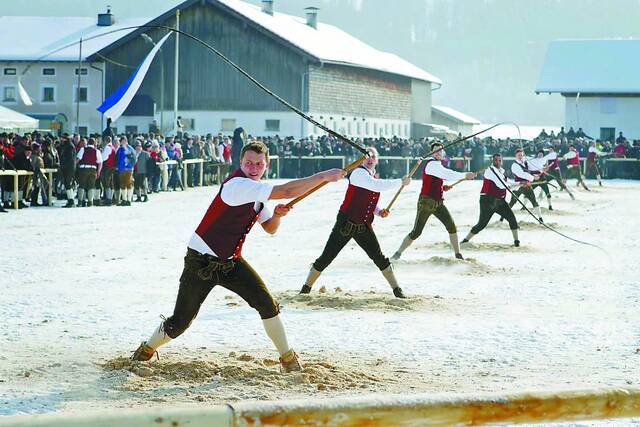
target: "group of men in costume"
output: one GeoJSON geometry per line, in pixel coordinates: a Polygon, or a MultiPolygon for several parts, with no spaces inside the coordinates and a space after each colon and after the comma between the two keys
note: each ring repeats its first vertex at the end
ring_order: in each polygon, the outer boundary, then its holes
{"type": "MultiPolygon", "coordinates": [[[[159,347],[180,336],[190,325],[210,291],[216,286],[221,286],[237,294],[259,313],[266,333],[279,353],[282,373],[302,370],[297,355],[289,345],[277,304],[259,275],[242,256],[243,242],[257,221],[266,232],[273,234],[278,230],[281,220],[292,207],[279,203],[272,213],[265,204],[270,200],[290,199],[303,195],[321,182],[335,182],[347,175],[343,169],[333,169],[275,186],[260,180],[269,166],[268,148],[262,142],[253,142],[243,146],[238,168],[227,177],[189,241],[173,315],[162,322],[134,353],[133,359],[143,361],[151,359],[159,347]]],[[[375,148],[368,148],[365,161],[351,172],[344,200],[339,209],[335,223],[322,253],[313,264],[299,293],[308,294],[319,277],[352,238],[361,247],[382,273],[397,298],[406,298],[395,277],[391,261],[383,254],[373,228],[374,217],[388,218],[390,211],[379,205],[380,193],[409,185],[411,176],[400,179],[377,179],[375,171],[379,156],[375,148]]],[[[561,183],[552,173],[557,167],[557,157],[541,157],[532,164],[524,159],[524,151],[518,150],[511,170],[516,180],[507,179],[500,154],[494,154],[491,165],[484,171],[482,188],[480,192],[480,218],[462,242],[467,243],[486,226],[495,212],[506,219],[513,234],[514,245],[519,247],[518,224],[512,209],[515,198],[509,203],[505,201],[508,186],[519,185],[513,194],[525,196],[532,203],[541,221],[540,210],[531,187],[534,182],[547,182],[547,174],[561,183]]],[[[444,147],[439,142],[431,145],[432,155],[425,160],[422,172],[422,182],[414,225],[392,258],[396,260],[420,236],[429,217],[433,214],[446,228],[455,257],[462,260],[456,225],[444,203],[444,193],[451,188],[445,181],[471,180],[477,175],[472,172],[462,173],[443,167],[442,160],[444,147]]]]}

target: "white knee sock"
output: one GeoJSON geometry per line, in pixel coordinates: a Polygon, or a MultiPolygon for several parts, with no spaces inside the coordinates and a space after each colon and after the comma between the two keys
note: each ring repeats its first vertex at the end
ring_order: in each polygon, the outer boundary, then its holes
{"type": "Polygon", "coordinates": [[[512,231],[511,229],[514,241],[517,240],[519,240],[518,233],[518,229],[513,229],[512,231]]]}
{"type": "Polygon", "coordinates": [[[450,242],[451,245],[454,251],[454,254],[456,254],[460,253],[460,249],[458,237],[457,233],[452,233],[454,234],[449,234],[450,242]]]}
{"type": "Polygon", "coordinates": [[[154,349],[154,350],[172,340],[172,338],[167,335],[164,330],[164,320],[156,329],[147,341],[147,345],[154,349]]]}
{"type": "Polygon", "coordinates": [[[290,350],[283,324],[281,320],[279,315],[269,319],[263,319],[264,328],[268,336],[274,344],[277,350],[281,356],[286,353],[290,350]]]}
{"type": "Polygon", "coordinates": [[[85,190],[81,188],[79,189],[78,190],[78,202],[82,202],[84,199],[85,194],[85,190]]]}
{"type": "Polygon", "coordinates": [[[401,255],[413,242],[413,240],[408,236],[406,236],[403,240],[400,246],[396,252],[396,254],[401,255]]]}
{"type": "Polygon", "coordinates": [[[536,210],[534,210],[538,218],[542,218],[541,211],[541,210],[540,206],[536,206],[534,209],[536,210]]]}
{"type": "Polygon", "coordinates": [[[474,234],[470,231],[467,236],[466,236],[464,240],[469,241],[476,235],[474,234]]]}

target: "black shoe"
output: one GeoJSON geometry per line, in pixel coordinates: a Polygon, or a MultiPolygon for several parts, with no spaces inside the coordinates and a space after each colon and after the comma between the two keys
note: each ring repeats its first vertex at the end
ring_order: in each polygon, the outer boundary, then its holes
{"type": "Polygon", "coordinates": [[[93,205],[94,205],[92,201],[88,201],[87,203],[87,207],[93,207],[93,205]]]}
{"type": "Polygon", "coordinates": [[[148,197],[146,194],[142,196],[142,202],[148,202],[148,197]]]}
{"type": "Polygon", "coordinates": [[[548,210],[551,211],[553,211],[553,207],[551,206],[549,206],[548,210]]]}
{"type": "Polygon", "coordinates": [[[18,207],[19,209],[28,208],[29,206],[24,203],[24,202],[20,200],[18,203],[18,207]]]}
{"type": "Polygon", "coordinates": [[[311,287],[310,287],[305,284],[306,285],[303,285],[299,293],[300,294],[309,294],[311,291],[311,287]]]}
{"type": "Polygon", "coordinates": [[[139,197],[141,196],[137,196],[135,200],[135,202],[142,202],[141,198],[139,197]]]}
{"type": "Polygon", "coordinates": [[[407,298],[400,287],[397,287],[393,289],[393,293],[395,297],[403,299],[407,298]]]}
{"type": "Polygon", "coordinates": [[[87,207],[87,203],[84,199],[79,205],[81,207],[87,207]]]}
{"type": "Polygon", "coordinates": [[[520,241],[518,240],[514,240],[514,245],[515,247],[519,247],[520,245],[520,241]]]}
{"type": "Polygon", "coordinates": [[[67,208],[71,208],[75,207],[75,204],[73,200],[67,200],[67,204],[62,207],[67,208]]]}
{"type": "Polygon", "coordinates": [[[544,223],[544,221],[542,217],[540,217],[539,220],[540,223],[544,223]]]}
{"type": "Polygon", "coordinates": [[[6,200],[3,204],[3,207],[6,209],[11,209],[11,203],[7,201],[6,200]]]}
{"type": "Polygon", "coordinates": [[[460,253],[456,253],[455,256],[455,258],[460,260],[464,260],[463,255],[460,253]]]}
{"type": "Polygon", "coordinates": [[[4,209],[4,208],[1,204],[0,207],[0,213],[8,213],[8,211],[4,209]]]}
{"type": "Polygon", "coordinates": [[[469,240],[465,238],[459,243],[462,244],[469,243],[469,240]]]}

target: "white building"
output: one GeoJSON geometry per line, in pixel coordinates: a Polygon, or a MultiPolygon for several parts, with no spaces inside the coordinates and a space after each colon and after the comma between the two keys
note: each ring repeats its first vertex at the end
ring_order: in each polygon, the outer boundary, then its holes
{"type": "Polygon", "coordinates": [[[572,127],[577,131],[580,127],[589,136],[603,140],[613,141],[620,131],[628,138],[640,138],[640,54],[640,40],[628,39],[614,39],[612,40],[558,40],[550,43],[545,60],[536,89],[536,93],[560,93],[565,99],[565,131],[572,127]]]}
{"type": "Polygon", "coordinates": [[[432,123],[445,126],[456,133],[461,133],[464,135],[472,134],[474,126],[482,123],[477,119],[465,114],[450,107],[433,105],[431,109],[432,113],[432,123]]]}

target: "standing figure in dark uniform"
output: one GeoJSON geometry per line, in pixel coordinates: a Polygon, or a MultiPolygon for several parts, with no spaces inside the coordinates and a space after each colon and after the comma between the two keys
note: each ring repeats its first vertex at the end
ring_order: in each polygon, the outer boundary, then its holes
{"type": "Polygon", "coordinates": [[[242,151],[244,144],[244,129],[241,127],[237,127],[234,131],[231,148],[231,171],[232,171],[238,168],[240,163],[240,155],[242,151]]]}
{"type": "Polygon", "coordinates": [[[60,150],[60,171],[64,187],[65,187],[67,198],[67,203],[64,207],[69,208],[75,206],[73,185],[74,183],[76,168],[76,149],[70,139],[65,137],[63,140],[60,150]]]}

